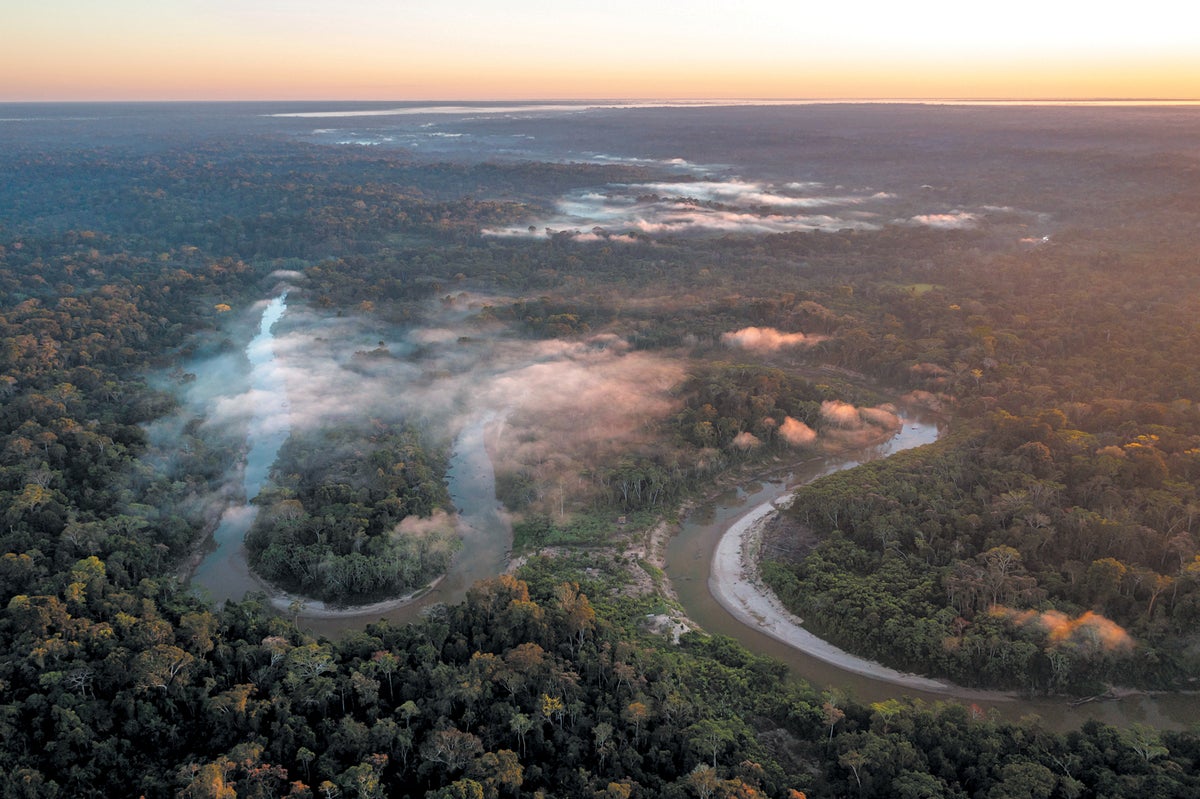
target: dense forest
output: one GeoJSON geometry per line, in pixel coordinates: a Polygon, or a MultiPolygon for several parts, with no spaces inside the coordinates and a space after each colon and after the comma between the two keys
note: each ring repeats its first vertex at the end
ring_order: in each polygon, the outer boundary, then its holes
{"type": "Polygon", "coordinates": [[[357,431],[327,431],[311,442],[293,434],[276,461],[277,486],[256,500],[268,509],[259,515],[245,542],[254,568],[271,582],[309,597],[325,600],[405,594],[423,586],[446,570],[457,542],[445,511],[451,504],[440,476],[445,472],[444,457],[439,459],[412,429],[383,429],[364,434],[357,431]],[[406,519],[431,519],[440,510],[442,523],[408,531],[402,525],[406,519]]]}
{"type": "MultiPolygon", "coordinates": [[[[921,328],[940,330],[941,358],[913,352],[907,377],[892,368],[890,378],[933,390],[952,384],[959,432],[925,452],[830,478],[800,493],[791,514],[822,541],[791,565],[771,564],[771,583],[830,636],[854,641],[873,655],[968,682],[1046,690],[1094,690],[1104,683],[1178,685],[1194,678],[1199,549],[1194,522],[1198,420],[1194,403],[1196,329],[1181,321],[1195,312],[1195,264],[1173,255],[1188,239],[1184,236],[1155,257],[1116,249],[1095,253],[1095,243],[1071,242],[1013,257],[1002,266],[1012,284],[985,276],[939,275],[937,288],[905,301],[888,303],[894,324],[912,335],[921,328]],[[1144,276],[1133,286],[1125,278],[1131,272],[1144,276]]],[[[879,350],[853,362],[861,368],[877,369],[879,350]]]]}
{"type": "Polygon", "coordinates": [[[978,194],[1003,200],[961,225],[891,223],[834,230],[671,236],[619,230],[485,236],[498,226],[536,226],[564,193],[655,182],[654,204],[676,183],[688,209],[728,210],[667,166],[416,158],[406,151],[321,147],[286,135],[122,137],[97,146],[2,131],[0,201],[0,791],[5,796],[564,796],[1192,797],[1200,791],[1199,731],[1090,723],[1061,734],[1034,718],[1004,723],[970,706],[893,700],[868,704],[791,679],[785,668],[719,636],[689,631],[676,642],[645,627],[647,614],[680,614],[667,594],[640,586],[620,547],[719,482],[889,435],[898,396],[951,419],[939,443],[823,479],[797,493],[763,574],[821,635],[884,662],[973,684],[1051,693],[1097,693],[1106,686],[1194,687],[1200,602],[1198,378],[1195,157],[1070,149],[1053,129],[1044,142],[988,144],[984,165],[942,159],[939,178],[978,168],[978,194]],[[478,367],[521,356],[523,378],[560,361],[609,381],[592,402],[570,383],[558,404],[534,404],[529,381],[508,396],[511,424],[493,447],[498,497],[514,516],[515,547],[533,555],[519,571],[477,584],[460,604],[437,605],[411,626],[379,622],[330,641],[271,611],[265,594],[212,607],[179,579],[237,488],[246,430],[205,419],[186,399],[194,376],[181,367],[201,354],[237,357],[255,306],[285,272],[303,286],[288,299],[322,321],[357,319],[373,332],[437,331],[408,348],[361,350],[348,356],[356,376],[419,366],[413,390],[464,376],[456,398],[348,420],[344,414],[292,432],[274,466],[247,544],[254,567],[276,586],[334,602],[411,592],[445,569],[456,547],[446,482],[452,412],[474,395],[499,396],[478,367]],[[641,404],[620,435],[590,436],[625,408],[614,399],[632,392],[641,404]],[[1053,209],[1058,227],[1043,241],[1018,207],[1053,209]]]}

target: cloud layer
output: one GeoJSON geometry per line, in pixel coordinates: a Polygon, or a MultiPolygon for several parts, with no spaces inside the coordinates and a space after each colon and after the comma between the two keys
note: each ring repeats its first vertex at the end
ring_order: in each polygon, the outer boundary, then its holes
{"type": "Polygon", "coordinates": [[[507,237],[538,237],[566,234],[581,240],[667,234],[782,233],[799,231],[876,230],[887,224],[917,225],[949,230],[974,228],[991,212],[1022,213],[1013,209],[984,206],[977,211],[941,208],[916,213],[894,193],[868,189],[829,188],[820,182],[802,181],[771,182],[719,176],[728,167],[694,164],[681,159],[657,160],[590,154],[586,160],[600,163],[651,164],[695,177],[691,180],[620,183],[571,191],[556,200],[554,213],[514,227],[485,229],[484,235],[507,237]]]}
{"type": "MultiPolygon", "coordinates": [[[[878,207],[893,195],[868,190],[850,191],[840,188],[828,193],[821,184],[792,182],[778,184],[734,178],[718,179],[711,177],[702,180],[619,184],[574,191],[557,199],[555,214],[532,222],[533,232],[527,226],[485,230],[485,234],[497,236],[541,236],[564,232],[580,235],[595,234],[597,227],[606,234],[779,233],[803,230],[874,229],[880,226],[878,207]]],[[[688,169],[686,161],[671,164],[688,169]]]]}

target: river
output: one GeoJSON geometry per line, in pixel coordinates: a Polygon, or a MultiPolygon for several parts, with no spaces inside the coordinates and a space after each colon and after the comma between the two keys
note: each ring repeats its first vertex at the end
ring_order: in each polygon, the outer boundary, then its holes
{"type": "MultiPolygon", "coordinates": [[[[335,636],[383,618],[400,623],[412,620],[434,602],[460,602],[474,583],[504,571],[512,541],[512,529],[496,498],[496,480],[484,438],[494,418],[487,414],[466,425],[456,438],[449,469],[450,497],[457,510],[457,529],[463,543],[447,573],[436,585],[416,596],[348,608],[332,608],[315,601],[303,601],[298,616],[301,625],[324,635],[335,636]]],[[[245,540],[259,508],[252,503],[270,475],[272,466],[290,432],[287,383],[276,361],[274,328],[287,310],[287,292],[266,303],[256,334],[244,352],[250,368],[248,397],[252,411],[247,429],[245,462],[242,466],[242,503],[226,507],[212,536],[214,546],[192,573],[191,586],[216,603],[240,599],[252,591],[266,591],[273,606],[293,612],[291,597],[272,589],[255,575],[247,562],[245,540]]],[[[218,368],[209,374],[200,367],[201,379],[219,382],[229,377],[218,368]]]]}
{"type": "MultiPolygon", "coordinates": [[[[432,603],[459,603],[474,582],[503,572],[512,540],[511,526],[495,497],[495,476],[484,438],[495,417],[486,415],[465,426],[456,439],[447,474],[451,498],[457,512],[457,530],[463,544],[446,575],[428,590],[414,596],[349,608],[330,608],[319,602],[305,600],[297,616],[301,625],[317,633],[334,636],[384,618],[397,623],[410,622],[432,603]]],[[[249,395],[253,411],[248,425],[247,448],[242,477],[244,502],[226,508],[213,534],[214,546],[192,573],[191,587],[216,603],[242,599],[248,592],[267,591],[275,608],[292,611],[292,598],[273,589],[254,574],[248,566],[244,540],[259,510],[252,502],[266,482],[279,451],[291,432],[286,382],[276,364],[273,328],[286,312],[286,292],[266,303],[256,335],[248,344],[244,353],[249,364],[249,395]]]]}
{"type": "MultiPolygon", "coordinates": [[[[947,700],[948,694],[913,690],[846,670],[810,656],[738,621],[715,600],[708,585],[713,553],[724,533],[743,516],[819,477],[936,440],[939,430],[933,421],[915,416],[904,419],[899,433],[880,446],[850,455],[817,458],[785,476],[742,487],[692,511],[668,547],[666,571],[688,616],[707,631],[732,636],[750,650],[785,662],[796,677],[839,691],[864,703],[905,695],[929,701],[947,700]]],[[[474,582],[503,572],[512,540],[511,526],[495,497],[495,478],[485,439],[493,418],[487,415],[465,426],[456,439],[447,476],[463,543],[446,576],[420,596],[348,609],[328,609],[315,602],[298,613],[298,623],[318,634],[337,636],[383,618],[397,624],[412,621],[432,603],[459,603],[474,582]]],[[[258,509],[251,502],[265,482],[279,450],[290,432],[286,386],[275,366],[273,327],[286,311],[286,293],[267,303],[258,332],[246,349],[255,408],[250,422],[243,480],[245,503],[227,508],[214,534],[215,546],[193,573],[192,585],[217,602],[241,598],[248,592],[268,589],[248,568],[243,541],[258,509]]],[[[1163,694],[1158,696],[1140,695],[1071,708],[1060,698],[989,700],[972,697],[970,701],[1009,720],[1036,713],[1053,729],[1071,729],[1090,718],[1116,724],[1144,723],[1162,728],[1184,728],[1200,717],[1200,695],[1163,694]]],[[[275,606],[287,608],[287,597],[275,597],[275,606]]]]}
{"type": "Polygon", "coordinates": [[[213,536],[215,546],[193,572],[190,584],[218,604],[230,599],[240,600],[248,590],[258,590],[263,588],[248,568],[243,542],[257,514],[257,506],[251,504],[266,482],[279,450],[290,434],[286,381],[276,366],[273,328],[286,312],[286,292],[266,303],[257,334],[249,343],[245,352],[249,365],[249,396],[252,409],[247,431],[247,452],[243,466],[242,483],[244,502],[225,509],[213,536]]]}
{"type": "MultiPolygon", "coordinates": [[[[886,444],[854,455],[816,459],[781,477],[763,480],[728,492],[710,503],[694,508],[668,546],[666,570],[687,616],[708,632],[727,635],[754,652],[784,661],[795,676],[822,688],[829,688],[866,704],[905,695],[928,702],[955,700],[954,693],[914,690],[847,670],[809,655],[737,620],[713,595],[710,586],[712,555],[725,532],[742,518],[765,504],[784,498],[803,485],[825,475],[936,440],[939,430],[931,419],[905,418],[902,430],[886,444]]],[[[1072,708],[1063,698],[985,698],[972,691],[963,700],[1012,722],[1033,713],[1041,717],[1048,728],[1059,730],[1075,729],[1088,718],[1121,725],[1142,723],[1161,728],[1187,729],[1200,715],[1200,695],[1186,694],[1134,695],[1115,701],[1096,701],[1072,708]]]]}

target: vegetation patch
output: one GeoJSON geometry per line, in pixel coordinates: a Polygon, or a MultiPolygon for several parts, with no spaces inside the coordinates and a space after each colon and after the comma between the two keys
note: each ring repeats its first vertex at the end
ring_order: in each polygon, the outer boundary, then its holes
{"type": "Polygon", "coordinates": [[[445,450],[432,447],[410,426],[367,429],[351,427],[320,430],[308,435],[293,435],[281,450],[275,468],[275,485],[258,496],[262,508],[246,541],[251,565],[264,577],[284,589],[329,602],[358,601],[410,593],[444,572],[459,544],[443,477],[448,462],[445,450]]]}

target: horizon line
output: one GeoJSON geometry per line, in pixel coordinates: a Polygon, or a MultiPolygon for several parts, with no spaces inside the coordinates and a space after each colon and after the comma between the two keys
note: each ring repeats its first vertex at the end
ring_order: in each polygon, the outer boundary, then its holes
{"type": "Polygon", "coordinates": [[[213,103],[248,104],[253,103],[370,104],[393,103],[408,105],[513,105],[522,104],[553,105],[639,106],[670,105],[675,106],[857,104],[1035,105],[1200,105],[1200,98],[1172,97],[951,97],[929,96],[925,97],[837,97],[831,98],[809,97],[732,97],[686,98],[655,97],[589,98],[534,97],[524,98],[463,98],[416,99],[394,98],[353,99],[329,97],[325,98],[118,98],[92,99],[0,99],[0,104],[9,105],[91,104],[200,104],[213,103]]]}

